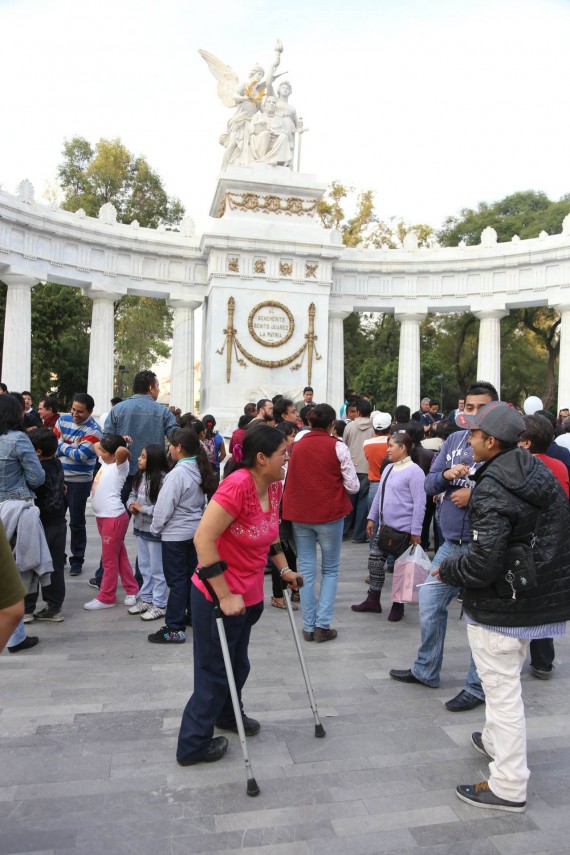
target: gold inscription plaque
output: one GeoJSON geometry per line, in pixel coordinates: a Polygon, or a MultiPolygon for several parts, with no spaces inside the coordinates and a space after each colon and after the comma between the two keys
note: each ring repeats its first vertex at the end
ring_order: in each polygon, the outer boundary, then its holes
{"type": "Polygon", "coordinates": [[[290,310],[284,304],[274,301],[266,301],[256,305],[252,310],[248,318],[248,328],[253,340],[266,347],[278,347],[286,343],[292,336],[295,328],[294,319],[290,310]]]}

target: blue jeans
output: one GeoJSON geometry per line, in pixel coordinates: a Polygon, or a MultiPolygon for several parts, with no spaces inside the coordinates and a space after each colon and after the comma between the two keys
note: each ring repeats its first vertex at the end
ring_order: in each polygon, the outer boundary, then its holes
{"type": "Polygon", "coordinates": [[[66,483],[67,491],[66,496],[69,508],[70,530],[70,553],[69,561],[70,567],[81,571],[84,560],[85,551],[87,542],[85,513],[86,505],[92,486],[92,480],[77,482],[68,479],[66,483]]]}
{"type": "Polygon", "coordinates": [[[25,640],[26,636],[26,631],[24,623],[22,619],[18,624],[16,628],[8,640],[6,647],[13,647],[19,644],[25,640]]]}
{"type": "Polygon", "coordinates": [[[167,584],[164,575],[162,557],[162,545],[160,541],[143,538],[139,535],[136,539],[139,568],[143,581],[139,594],[141,600],[160,608],[165,608],[167,601],[167,584]]]}
{"type": "Polygon", "coordinates": [[[318,524],[310,524],[293,522],[293,528],[297,549],[297,568],[304,578],[304,585],[300,590],[304,629],[310,633],[317,627],[328,629],[332,621],[337,588],[344,520],[342,518],[333,522],[318,524]],[[320,546],[322,559],[321,572],[322,576],[318,601],[316,599],[317,541],[320,546]]]}
{"type": "MultiPolygon", "coordinates": [[[[427,585],[420,589],[419,603],[421,643],[416,660],[411,670],[416,678],[427,685],[433,687],[439,687],[448,614],[448,605],[460,594],[461,588],[441,583],[434,585],[427,585]]],[[[432,562],[432,570],[440,566],[445,559],[453,558],[466,554],[469,543],[458,545],[444,541],[436,553],[432,562]]],[[[484,701],[484,692],[476,670],[472,656],[470,667],[463,690],[484,701]]]]}

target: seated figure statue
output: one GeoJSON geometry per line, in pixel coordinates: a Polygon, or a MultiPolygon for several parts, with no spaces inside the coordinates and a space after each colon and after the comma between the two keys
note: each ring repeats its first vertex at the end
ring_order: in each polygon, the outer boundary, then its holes
{"type": "Polygon", "coordinates": [[[292,152],[289,140],[289,131],[286,118],[276,114],[277,100],[273,95],[269,95],[264,100],[262,112],[255,115],[249,125],[249,143],[252,161],[286,166],[290,165],[292,158],[292,152]]]}

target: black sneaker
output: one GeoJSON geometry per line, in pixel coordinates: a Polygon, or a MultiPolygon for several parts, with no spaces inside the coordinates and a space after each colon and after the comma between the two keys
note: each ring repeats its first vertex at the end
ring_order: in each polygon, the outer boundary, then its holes
{"type": "Polygon", "coordinates": [[[7,648],[10,653],[15,653],[24,650],[30,649],[36,646],[39,642],[39,638],[32,636],[28,636],[20,643],[7,648]]]}
{"type": "Polygon", "coordinates": [[[545,680],[550,680],[553,674],[554,666],[553,664],[549,669],[542,669],[535,667],[531,662],[530,669],[533,676],[538,679],[545,680]]]}
{"type": "Polygon", "coordinates": [[[185,634],[184,630],[173,630],[166,626],[164,626],[156,632],[148,635],[149,642],[159,644],[180,644],[185,643],[185,634]]]}
{"type": "Polygon", "coordinates": [[[488,759],[493,760],[493,756],[487,751],[482,740],[482,732],[473,732],[471,735],[471,743],[474,749],[488,758],[488,759]]]}
{"type": "Polygon", "coordinates": [[[82,567],[77,565],[73,565],[70,569],[69,574],[70,576],[74,577],[78,576],[82,574],[82,567]]]}
{"type": "MultiPolygon", "coordinates": [[[[245,735],[249,737],[258,734],[261,728],[260,722],[244,714],[242,719],[244,728],[245,735]]],[[[216,727],[219,729],[229,731],[238,734],[238,729],[237,724],[224,725],[216,723],[216,727]]]]}
{"type": "Polygon", "coordinates": [[[43,609],[34,614],[35,619],[40,621],[61,622],[65,619],[61,609],[51,605],[46,605],[43,609]]]}
{"type": "Polygon", "coordinates": [[[93,588],[99,591],[100,587],[100,586],[97,582],[96,577],[93,577],[88,580],[88,585],[93,588]]]}
{"type": "Polygon", "coordinates": [[[526,802],[515,802],[500,798],[493,793],[490,789],[487,781],[483,781],[473,785],[459,785],[456,790],[456,794],[459,799],[474,806],[490,809],[504,810],[510,812],[524,812],[526,806],[526,802]]]}

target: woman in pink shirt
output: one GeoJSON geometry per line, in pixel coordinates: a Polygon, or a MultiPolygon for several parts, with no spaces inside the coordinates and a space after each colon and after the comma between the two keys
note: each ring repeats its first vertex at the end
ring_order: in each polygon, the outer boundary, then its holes
{"type": "MultiPolygon", "coordinates": [[[[248,646],[252,626],[258,621],[263,610],[264,567],[271,547],[277,547],[273,559],[283,579],[296,590],[299,575],[288,568],[279,541],[279,509],[287,452],[283,434],[272,427],[260,426],[247,433],[243,443],[243,456],[238,468],[224,479],[209,503],[194,537],[200,568],[207,572],[209,584],[219,599],[241,708],[245,732],[249,737],[259,732],[260,723],[244,714],[241,693],[249,672],[248,646]]],[[[214,727],[238,733],[227,680],[211,596],[204,583],[194,573],[191,598],[192,606],[194,653],[194,691],[183,713],[177,748],[177,760],[182,765],[218,761],[227,751],[228,741],[224,736],[213,737],[214,727]]]]}

